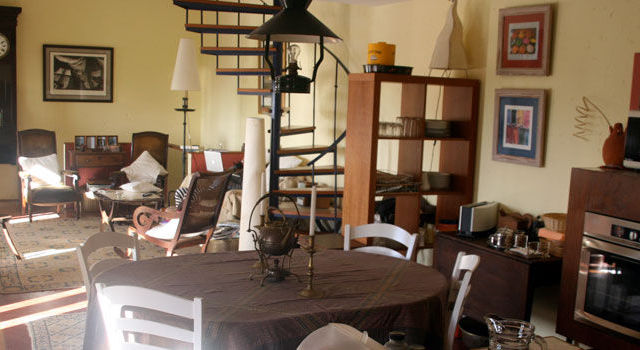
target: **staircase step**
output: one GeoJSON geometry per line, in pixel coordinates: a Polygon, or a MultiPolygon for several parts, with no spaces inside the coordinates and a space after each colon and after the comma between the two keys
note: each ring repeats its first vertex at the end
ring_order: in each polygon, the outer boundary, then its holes
{"type": "Polygon", "coordinates": [[[270,75],[270,70],[267,68],[219,68],[215,70],[217,75],[223,75],[244,76],[263,76],[270,75]]]}
{"type": "MultiPolygon", "coordinates": [[[[312,188],[286,188],[284,189],[280,189],[272,191],[273,193],[284,194],[295,197],[304,197],[311,196],[312,188]]],[[[337,192],[333,187],[328,187],[324,188],[317,188],[317,197],[332,197],[336,196],[341,197],[343,196],[343,188],[337,188],[337,192]]]]}
{"type": "MultiPolygon", "coordinates": [[[[231,56],[260,56],[264,55],[264,48],[254,47],[201,47],[201,53],[206,54],[214,55],[231,56]]],[[[271,47],[269,52],[276,55],[277,51],[275,48],[271,47]]]]}
{"type": "MultiPolygon", "coordinates": [[[[305,166],[303,167],[299,167],[284,169],[275,170],[275,174],[281,176],[312,176],[312,170],[311,166],[305,166]]],[[[344,174],[344,166],[339,166],[335,168],[331,165],[326,165],[322,166],[315,166],[315,175],[330,175],[335,173],[340,174],[344,174]]]]}
{"type": "Polygon", "coordinates": [[[273,94],[271,89],[266,89],[246,88],[238,88],[237,90],[237,94],[242,95],[246,95],[265,96],[273,94]]]}
{"type": "Polygon", "coordinates": [[[275,14],[281,10],[281,6],[272,6],[256,4],[243,3],[223,1],[199,0],[174,0],[173,3],[178,6],[187,9],[197,10],[218,11],[226,12],[245,13],[270,14],[275,14]]]}
{"type": "Polygon", "coordinates": [[[188,31],[200,33],[223,34],[249,34],[258,27],[255,26],[248,26],[226,25],[198,24],[193,24],[189,23],[185,25],[185,29],[188,31]]]}
{"type": "MultiPolygon", "coordinates": [[[[342,216],[341,208],[337,210],[337,216],[336,218],[334,208],[331,207],[326,209],[316,209],[316,219],[341,220],[342,216]]],[[[286,217],[296,217],[297,213],[295,208],[291,202],[285,202],[280,204],[280,209],[286,217]]],[[[304,218],[310,217],[310,208],[306,207],[298,206],[298,210],[300,211],[300,216],[304,218]]],[[[277,217],[281,217],[280,213],[276,211],[272,211],[272,214],[277,217]]]]}
{"type": "Polygon", "coordinates": [[[314,146],[302,146],[286,148],[282,148],[278,150],[277,155],[301,155],[308,154],[321,153],[327,150],[329,146],[327,145],[316,145],[314,146]]]}
{"type": "Polygon", "coordinates": [[[282,136],[286,136],[313,132],[315,130],[315,126],[289,126],[287,127],[281,127],[280,131],[280,135],[282,136]]]}

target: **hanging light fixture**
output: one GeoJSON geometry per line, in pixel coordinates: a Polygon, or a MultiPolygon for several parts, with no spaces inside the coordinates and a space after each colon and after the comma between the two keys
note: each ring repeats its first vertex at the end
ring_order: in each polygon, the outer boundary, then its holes
{"type": "Polygon", "coordinates": [[[311,82],[315,81],[318,68],[324,57],[324,43],[339,43],[341,39],[307,10],[312,0],[281,0],[283,9],[269,20],[249,34],[247,38],[265,41],[265,60],[270,69],[274,92],[283,93],[309,93],[311,82]],[[312,78],[305,77],[297,74],[298,67],[296,50],[299,54],[299,48],[292,48],[288,49],[289,63],[287,70],[288,74],[276,77],[273,65],[269,57],[269,47],[271,41],[280,42],[320,43],[320,54],[318,60],[314,65],[312,78]]]}

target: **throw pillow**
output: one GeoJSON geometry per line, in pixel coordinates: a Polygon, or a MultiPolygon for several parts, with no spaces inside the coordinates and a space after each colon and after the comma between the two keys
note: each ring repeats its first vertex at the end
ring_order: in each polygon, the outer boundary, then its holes
{"type": "Polygon", "coordinates": [[[126,175],[130,182],[146,182],[152,184],[156,182],[158,175],[166,175],[167,173],[166,169],[160,164],[145,150],[135,161],[128,166],[121,169],[126,175]]]}
{"type": "Polygon", "coordinates": [[[39,157],[19,157],[18,161],[23,171],[29,173],[32,177],[34,184],[39,185],[59,185],[62,180],[56,154],[55,153],[47,156],[39,157]]]}

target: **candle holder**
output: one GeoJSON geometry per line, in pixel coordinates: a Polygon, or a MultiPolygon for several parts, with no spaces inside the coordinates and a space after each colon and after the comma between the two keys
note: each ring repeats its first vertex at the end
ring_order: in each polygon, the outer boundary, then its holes
{"type": "Polygon", "coordinates": [[[309,238],[309,242],[308,246],[301,246],[309,256],[308,270],[307,272],[308,280],[306,288],[301,291],[297,294],[305,298],[321,298],[324,294],[323,290],[313,289],[313,283],[314,271],[313,256],[316,251],[314,246],[315,236],[310,234],[309,238]]]}

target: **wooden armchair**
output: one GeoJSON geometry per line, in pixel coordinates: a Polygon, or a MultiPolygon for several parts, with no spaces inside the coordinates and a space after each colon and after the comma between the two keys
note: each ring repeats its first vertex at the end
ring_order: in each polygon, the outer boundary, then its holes
{"type": "MultiPolygon", "coordinates": [[[[166,134],[151,131],[132,133],[131,154],[131,162],[135,161],[145,150],[161,165],[167,170],[168,148],[168,135],[166,134]]],[[[112,173],[110,177],[111,183],[113,188],[116,188],[128,181],[125,173],[121,171],[117,171],[112,173]]],[[[167,179],[168,175],[159,175],[154,185],[164,190],[163,191],[164,203],[166,203],[167,195],[167,179]]]]}
{"type": "Polygon", "coordinates": [[[202,244],[202,252],[204,253],[216,227],[228,183],[232,172],[227,171],[218,173],[195,173],[191,180],[187,196],[178,210],[172,210],[162,211],[142,206],[135,210],[133,216],[133,227],[129,227],[129,235],[137,235],[154,244],[167,249],[167,256],[171,256],[176,249],[202,244]]]}
{"type": "Polygon", "coordinates": [[[82,195],[77,186],[79,178],[77,171],[64,170],[60,172],[57,164],[55,132],[41,129],[30,129],[18,131],[18,151],[19,175],[21,182],[22,214],[28,213],[30,222],[32,218],[32,206],[56,206],[59,212],[62,206],[66,204],[73,204],[76,218],[79,218],[81,207],[82,195]],[[25,165],[30,163],[31,159],[52,156],[53,169],[37,168],[33,168],[49,177],[54,176],[51,180],[43,182],[39,181],[45,176],[28,169],[25,165]],[[72,186],[65,185],[63,179],[69,176],[72,180],[72,186]],[[58,173],[62,174],[63,178],[55,179],[58,173]]]}

